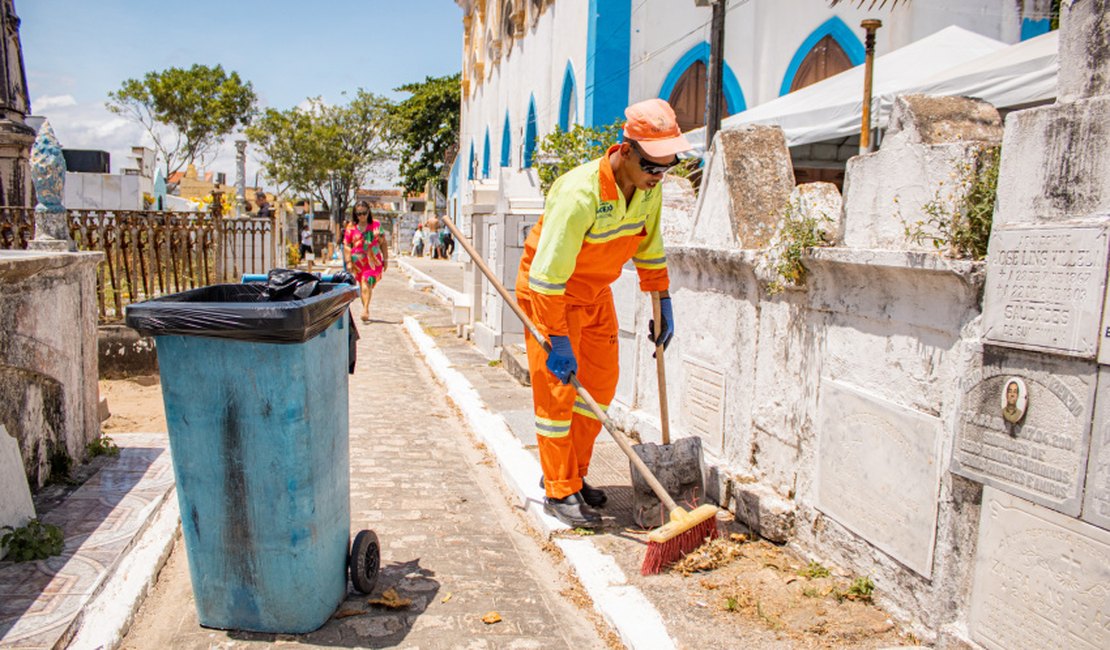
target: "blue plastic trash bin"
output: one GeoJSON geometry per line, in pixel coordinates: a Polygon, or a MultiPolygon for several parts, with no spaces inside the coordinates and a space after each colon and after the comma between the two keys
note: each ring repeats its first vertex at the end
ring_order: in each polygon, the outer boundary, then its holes
{"type": "Polygon", "coordinates": [[[321,284],[319,294],[303,300],[258,302],[265,285],[216,285],[140,303],[128,308],[127,324],[155,339],[184,537],[200,624],[208,627],[277,633],[301,633],[315,630],[327,621],[346,596],[349,534],[347,304],[358,294],[354,286],[321,284]]]}

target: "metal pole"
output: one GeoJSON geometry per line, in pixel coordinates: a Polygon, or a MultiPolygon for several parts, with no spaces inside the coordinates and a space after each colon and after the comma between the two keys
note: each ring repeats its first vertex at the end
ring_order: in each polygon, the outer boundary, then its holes
{"type": "Polygon", "coordinates": [[[861,22],[861,27],[865,29],[865,66],[864,91],[862,111],[859,153],[864,154],[870,152],[871,111],[873,68],[874,57],[875,35],[876,30],[882,26],[881,21],[876,19],[866,19],[861,22]]]}
{"type": "Polygon", "coordinates": [[[720,126],[723,109],[721,102],[723,86],[723,58],[726,0],[716,0],[712,5],[710,56],[707,83],[706,134],[705,147],[708,152],[712,146],[713,139],[720,126]]]}

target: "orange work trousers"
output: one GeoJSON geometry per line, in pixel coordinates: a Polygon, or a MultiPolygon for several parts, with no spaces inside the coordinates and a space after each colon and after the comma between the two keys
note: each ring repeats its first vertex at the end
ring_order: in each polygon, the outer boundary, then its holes
{"type": "MultiPolygon", "coordinates": [[[[587,475],[595,441],[602,425],[570,384],[562,384],[546,367],[547,351],[529,334],[525,334],[533,396],[536,432],[541,466],[544,474],[546,496],[553,498],[562,498],[581,490],[583,478],[587,475]]],[[[578,364],[576,376],[597,403],[606,411],[614,396],[619,376],[618,325],[611,293],[606,291],[593,306],[567,306],[568,336],[578,364]]],[[[532,303],[528,298],[518,297],[518,303],[529,319],[535,321],[532,303]]]]}

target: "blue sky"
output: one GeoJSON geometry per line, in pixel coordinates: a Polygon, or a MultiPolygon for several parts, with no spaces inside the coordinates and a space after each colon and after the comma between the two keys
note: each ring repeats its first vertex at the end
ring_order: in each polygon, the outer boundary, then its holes
{"type": "MultiPolygon", "coordinates": [[[[285,110],[315,95],[333,103],[345,101],[340,93],[360,88],[397,98],[392,89],[404,83],[457,72],[461,66],[462,28],[460,8],[451,0],[187,0],[177,3],[129,0],[15,0],[22,24],[20,29],[33,112],[49,117],[64,147],[108,149],[115,171],[132,144],[141,144],[142,130],[103,109],[108,92],[117,89],[123,80],[170,67],[222,64],[253,84],[261,105],[285,110]]],[[[233,147],[227,144],[209,168],[232,174],[233,147]]],[[[250,162],[247,179],[251,182],[256,163],[250,162]]]]}

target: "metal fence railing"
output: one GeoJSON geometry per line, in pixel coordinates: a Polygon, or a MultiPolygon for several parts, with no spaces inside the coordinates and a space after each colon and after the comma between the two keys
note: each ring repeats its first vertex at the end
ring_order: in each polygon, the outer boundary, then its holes
{"type": "MultiPolygon", "coordinates": [[[[263,273],[275,266],[284,249],[276,218],[219,218],[208,212],[181,212],[106,210],[67,210],[69,230],[78,250],[104,252],[105,258],[97,269],[97,296],[100,321],[120,320],[127,305],[154,297],[220,282],[235,281],[244,273],[263,273]]],[[[32,208],[2,207],[0,211],[0,249],[26,249],[34,234],[35,215],[32,208]]]]}

